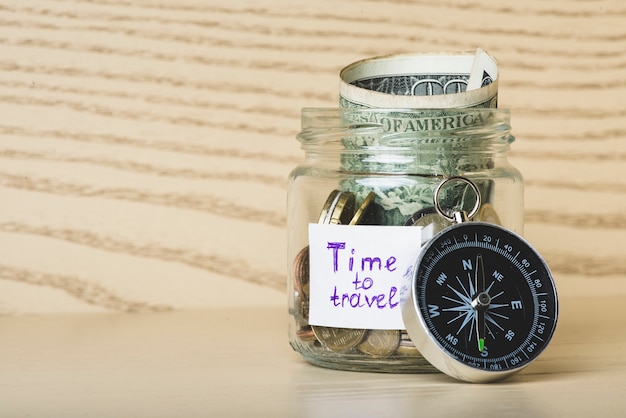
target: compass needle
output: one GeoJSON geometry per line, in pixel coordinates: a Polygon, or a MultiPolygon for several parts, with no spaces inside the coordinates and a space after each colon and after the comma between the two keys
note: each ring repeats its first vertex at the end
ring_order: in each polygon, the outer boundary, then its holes
{"type": "Polygon", "coordinates": [[[476,329],[479,353],[484,351],[484,345],[486,325],[486,312],[490,305],[491,299],[489,295],[485,290],[485,278],[482,253],[478,253],[475,261],[474,284],[476,295],[472,302],[472,306],[476,312],[475,318],[476,320],[476,329]]]}

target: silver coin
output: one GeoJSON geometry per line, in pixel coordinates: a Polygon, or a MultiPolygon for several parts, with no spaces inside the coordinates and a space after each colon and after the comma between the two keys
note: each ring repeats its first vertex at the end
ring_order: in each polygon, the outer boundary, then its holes
{"type": "Polygon", "coordinates": [[[432,233],[435,234],[449,226],[453,223],[439,215],[434,207],[428,207],[416,212],[408,218],[405,222],[405,226],[418,226],[425,227],[431,225],[434,227],[432,233]]]}

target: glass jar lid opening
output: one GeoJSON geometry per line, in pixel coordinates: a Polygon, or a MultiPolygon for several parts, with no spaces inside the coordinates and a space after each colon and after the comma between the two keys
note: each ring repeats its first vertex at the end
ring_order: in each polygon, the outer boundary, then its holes
{"type": "Polygon", "coordinates": [[[442,148],[465,148],[469,152],[489,152],[506,151],[515,138],[511,135],[510,114],[509,109],[474,109],[388,109],[356,108],[303,108],[302,113],[302,129],[298,136],[304,150],[347,152],[402,152],[419,150],[421,152],[432,150],[439,152],[442,148]]]}

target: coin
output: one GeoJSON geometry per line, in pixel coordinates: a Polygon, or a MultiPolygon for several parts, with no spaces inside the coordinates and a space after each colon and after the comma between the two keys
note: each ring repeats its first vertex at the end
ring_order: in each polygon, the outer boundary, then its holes
{"type": "Polygon", "coordinates": [[[300,294],[295,295],[294,308],[293,316],[299,326],[308,326],[309,310],[309,302],[308,298],[303,298],[300,294]]]}
{"type": "MultiPolygon", "coordinates": [[[[328,197],[321,211],[318,223],[325,224],[336,224],[347,225],[355,216],[355,195],[350,192],[342,192],[337,190],[333,190],[328,197]]],[[[367,330],[340,328],[317,326],[313,326],[312,330],[315,336],[320,343],[332,351],[339,352],[345,352],[349,351],[361,342],[367,330]]],[[[302,286],[301,287],[303,294],[309,292],[304,282],[308,285],[309,278],[300,277],[302,286]]],[[[302,256],[301,267],[297,267],[302,274],[304,271],[304,256],[302,256]]],[[[308,305],[307,307],[307,318],[308,316],[308,305]]],[[[296,260],[300,257],[296,256],[296,260]]]]}
{"type": "Polygon", "coordinates": [[[364,340],[358,345],[358,349],[362,352],[373,357],[387,357],[394,353],[398,347],[400,340],[400,331],[396,330],[369,330],[364,340]]]}
{"type": "Polygon", "coordinates": [[[410,338],[406,331],[402,331],[400,334],[399,344],[395,353],[396,355],[407,356],[421,356],[421,355],[410,338]]]}
{"type": "Polygon", "coordinates": [[[425,208],[420,210],[411,215],[405,222],[404,225],[407,226],[414,226],[417,221],[424,217],[424,216],[434,214],[432,213],[437,214],[435,207],[427,207],[425,208]]]}
{"type": "Polygon", "coordinates": [[[421,356],[421,355],[415,346],[409,346],[404,344],[400,344],[397,349],[395,353],[396,355],[403,356],[414,357],[421,356]]]}
{"type": "Polygon", "coordinates": [[[348,225],[370,225],[375,223],[375,215],[373,209],[373,203],[375,199],[376,195],[374,192],[370,192],[365,198],[350,221],[348,225]]]}
{"type": "Polygon", "coordinates": [[[425,227],[433,224],[433,229],[432,233],[435,234],[444,229],[452,224],[451,222],[440,215],[436,211],[435,207],[428,207],[416,212],[408,218],[405,222],[405,226],[420,226],[425,227]]]}
{"type": "Polygon", "coordinates": [[[438,370],[433,366],[423,357],[410,338],[406,330],[400,331],[400,341],[397,349],[394,354],[394,356],[407,357],[411,357],[420,367],[421,372],[426,373],[438,372],[438,370]]]}
{"type": "Polygon", "coordinates": [[[355,209],[355,197],[353,193],[347,192],[342,192],[337,190],[333,190],[327,199],[320,214],[318,223],[327,224],[348,224],[353,217],[355,209]]]}
{"type": "Polygon", "coordinates": [[[305,246],[295,257],[293,265],[293,277],[295,290],[304,297],[308,297],[309,287],[310,267],[309,246],[305,246]]]}
{"type": "Polygon", "coordinates": [[[300,340],[304,342],[311,342],[316,341],[316,338],[311,327],[307,326],[299,329],[296,333],[296,337],[300,340]]]}
{"type": "Polygon", "coordinates": [[[318,326],[312,326],[312,329],[317,339],[327,348],[332,351],[341,353],[348,352],[359,344],[364,338],[366,331],[365,329],[357,329],[341,328],[318,326]]]}
{"type": "Polygon", "coordinates": [[[319,218],[318,223],[322,224],[326,224],[332,210],[336,204],[336,200],[338,199],[340,191],[334,189],[329,195],[325,203],[322,208],[319,218]]]}

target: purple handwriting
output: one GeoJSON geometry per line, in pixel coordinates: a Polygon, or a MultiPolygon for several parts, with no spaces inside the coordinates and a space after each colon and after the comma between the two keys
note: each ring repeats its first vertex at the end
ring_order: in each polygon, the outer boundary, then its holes
{"type": "Polygon", "coordinates": [[[396,270],[396,257],[392,256],[382,258],[377,256],[356,256],[354,247],[346,251],[346,242],[328,242],[327,247],[332,253],[333,272],[355,272],[355,279],[350,283],[355,287],[347,292],[340,292],[335,285],[330,300],[334,307],[392,309],[398,306],[399,302],[395,301],[397,290],[396,286],[390,286],[388,291],[382,293],[378,290],[371,289],[374,285],[374,279],[370,277],[359,278],[359,272],[392,272],[396,270]],[[371,290],[372,295],[366,291],[371,290]]]}
{"type": "MultiPolygon", "coordinates": [[[[372,271],[377,267],[379,271],[383,269],[383,260],[379,257],[374,257],[369,256],[365,257],[361,257],[361,263],[360,271],[372,271]]],[[[346,242],[328,242],[327,247],[328,249],[332,250],[333,256],[333,272],[338,272],[340,263],[339,254],[339,250],[345,250],[346,246],[346,242]]],[[[385,269],[390,272],[395,270],[394,264],[397,262],[396,257],[392,256],[385,259],[384,268],[385,269]]],[[[354,254],[355,250],[353,247],[350,252],[351,255],[347,258],[348,263],[347,267],[350,272],[354,271],[354,263],[355,259],[354,254]]]]}

